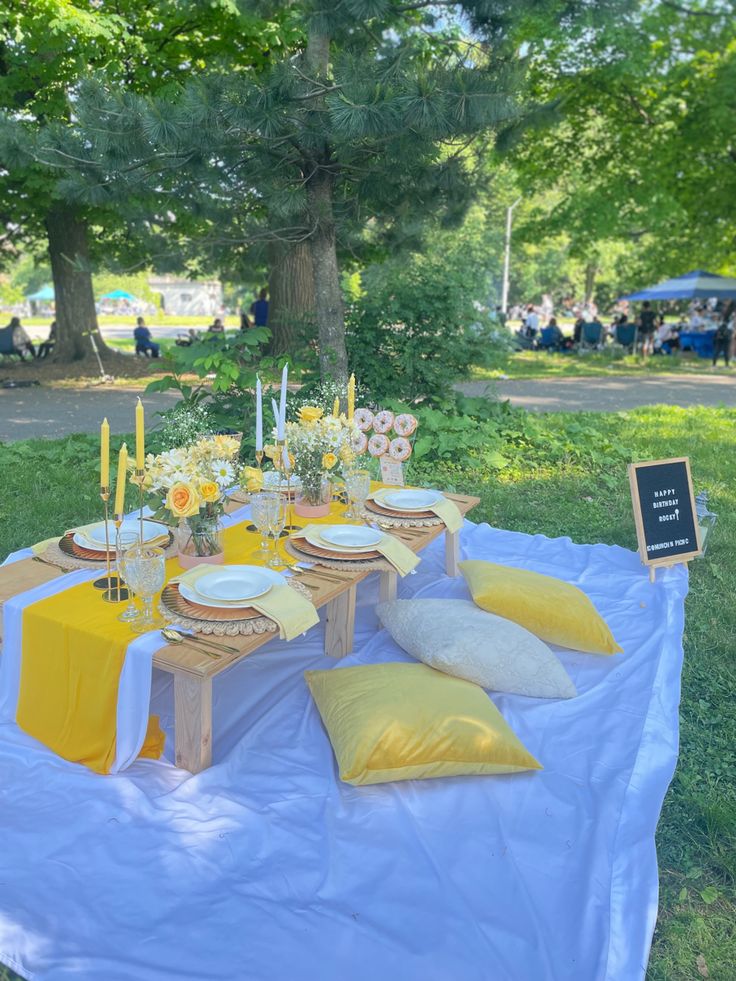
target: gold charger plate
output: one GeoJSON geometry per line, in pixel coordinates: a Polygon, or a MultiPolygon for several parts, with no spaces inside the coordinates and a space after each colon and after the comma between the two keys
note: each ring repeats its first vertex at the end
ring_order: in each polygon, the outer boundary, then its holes
{"type": "Polygon", "coordinates": [[[382,554],[376,550],[356,552],[349,552],[345,553],[321,548],[312,544],[302,537],[291,537],[289,541],[292,547],[306,555],[338,561],[364,561],[379,558],[383,558],[382,554]]]}
{"type": "Polygon", "coordinates": [[[252,607],[245,607],[234,609],[227,609],[211,607],[194,603],[185,599],[179,594],[178,584],[169,584],[164,589],[161,596],[161,603],[174,614],[196,620],[236,622],[253,619],[264,615],[252,607]]]}

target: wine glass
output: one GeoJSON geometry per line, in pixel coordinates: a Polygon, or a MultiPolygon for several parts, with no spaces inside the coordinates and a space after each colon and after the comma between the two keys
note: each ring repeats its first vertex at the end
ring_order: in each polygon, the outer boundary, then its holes
{"type": "Polygon", "coordinates": [[[121,585],[125,584],[128,588],[129,596],[129,602],[127,606],[117,619],[124,622],[128,622],[137,619],[140,615],[134,600],[134,592],[127,578],[125,566],[126,556],[130,549],[138,545],[140,540],[138,534],[130,531],[118,531],[116,537],[116,560],[118,575],[121,581],[121,585]]]}
{"type": "Polygon", "coordinates": [[[364,504],[370,492],[371,475],[367,469],[352,469],[345,474],[345,485],[349,503],[345,518],[362,520],[364,504]]]}
{"type": "Polygon", "coordinates": [[[134,633],[143,633],[163,626],[165,622],[153,609],[153,599],[163,588],[165,580],[165,562],[163,549],[144,545],[137,545],[130,548],[125,554],[125,572],[127,581],[143,603],[142,615],[130,624],[134,633]]]}
{"type": "Polygon", "coordinates": [[[253,522],[261,537],[259,549],[254,555],[255,560],[266,561],[270,559],[271,551],[269,544],[270,526],[269,515],[272,508],[281,498],[280,494],[268,492],[258,492],[251,495],[251,514],[253,522]]]}
{"type": "Polygon", "coordinates": [[[278,568],[285,565],[289,565],[291,563],[282,559],[279,554],[278,545],[278,540],[283,530],[286,521],[288,504],[283,495],[278,494],[275,501],[269,503],[268,512],[269,531],[274,540],[274,548],[273,553],[267,564],[270,568],[278,568]]]}

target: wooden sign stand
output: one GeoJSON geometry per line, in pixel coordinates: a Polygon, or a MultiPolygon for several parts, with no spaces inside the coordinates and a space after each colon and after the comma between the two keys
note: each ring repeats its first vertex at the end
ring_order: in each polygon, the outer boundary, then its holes
{"type": "MultiPolygon", "coordinates": [[[[656,568],[665,568],[680,564],[688,566],[689,561],[703,553],[700,530],[697,519],[697,512],[688,457],[682,457],[653,461],[644,461],[628,465],[628,470],[639,551],[642,563],[648,567],[650,582],[655,583],[656,568]],[[686,550],[657,559],[650,558],[647,548],[647,538],[637,471],[646,468],[666,467],[673,465],[684,465],[687,481],[687,495],[689,500],[680,503],[689,506],[696,544],[696,549],[685,546],[686,550]]],[[[663,508],[668,502],[662,501],[663,508]]]]}

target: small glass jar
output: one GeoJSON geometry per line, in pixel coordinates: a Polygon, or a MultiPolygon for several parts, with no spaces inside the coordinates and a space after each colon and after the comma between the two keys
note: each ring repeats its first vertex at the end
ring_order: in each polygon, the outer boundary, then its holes
{"type": "Polygon", "coordinates": [[[185,568],[190,568],[197,565],[206,563],[213,564],[222,564],[224,560],[222,533],[219,515],[207,514],[200,514],[180,519],[177,534],[177,541],[180,564],[185,568]]]}
{"type": "Polygon", "coordinates": [[[701,549],[700,557],[704,556],[711,533],[717,521],[717,514],[709,510],[708,505],[708,493],[704,491],[696,495],[696,513],[698,524],[700,529],[701,549]]]}

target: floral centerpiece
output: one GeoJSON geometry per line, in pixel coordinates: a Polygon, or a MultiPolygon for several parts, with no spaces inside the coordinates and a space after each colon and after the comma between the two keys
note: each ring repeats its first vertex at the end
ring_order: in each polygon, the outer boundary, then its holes
{"type": "MultiPolygon", "coordinates": [[[[314,517],[328,513],[331,497],[330,478],[340,461],[345,462],[352,454],[351,443],[355,437],[356,427],[343,415],[325,415],[321,408],[314,406],[303,406],[299,411],[299,421],[286,423],[285,434],[292,471],[301,479],[300,495],[295,502],[295,509],[298,514],[314,517]]],[[[275,463],[283,467],[283,461],[276,455],[275,463]]]]}
{"type": "Polygon", "coordinates": [[[224,510],[225,492],[237,483],[239,475],[239,441],[231,436],[217,435],[199,439],[188,447],[169,450],[156,456],[149,454],[146,459],[145,486],[151,494],[151,505],[156,517],[162,520],[177,521],[179,525],[178,539],[180,563],[187,567],[203,562],[219,563],[224,560],[220,532],[220,518],[224,510]]]}

